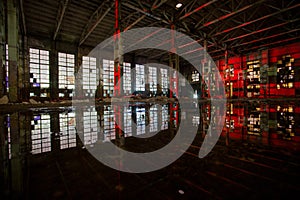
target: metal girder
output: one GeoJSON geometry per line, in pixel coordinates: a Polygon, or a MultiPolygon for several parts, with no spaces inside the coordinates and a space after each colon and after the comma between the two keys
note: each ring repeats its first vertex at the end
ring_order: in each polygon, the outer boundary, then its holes
{"type": "Polygon", "coordinates": [[[24,34],[25,37],[27,34],[26,21],[25,20],[24,7],[23,0],[20,0],[20,8],[22,19],[22,23],[24,34]]]}
{"type": "Polygon", "coordinates": [[[251,24],[268,18],[279,14],[290,10],[296,8],[300,6],[300,4],[296,4],[296,5],[283,9],[277,12],[271,13],[273,14],[266,15],[257,19],[247,22],[244,23],[234,27],[224,30],[213,35],[214,37],[220,35],[224,33],[227,33],[233,30],[238,29],[251,24]]]}
{"type": "MultiPolygon", "coordinates": [[[[142,20],[147,16],[145,13],[144,15],[140,17],[128,26],[125,28],[124,27],[124,31],[126,31],[133,27],[135,25],[142,20]]],[[[168,1],[166,0],[161,0],[161,2],[157,5],[156,5],[158,0],[156,1],[155,1],[151,8],[151,12],[158,8],[166,2],[168,1]]]]}
{"type": "Polygon", "coordinates": [[[59,9],[58,15],[57,18],[57,22],[56,29],[54,33],[53,40],[56,40],[57,35],[59,31],[64,17],[66,9],[67,9],[69,2],[69,0],[65,0],[62,6],[62,9],[59,9]]]}
{"type": "Polygon", "coordinates": [[[261,0],[259,1],[258,1],[252,4],[246,6],[242,8],[232,12],[228,14],[222,16],[217,19],[214,20],[206,23],[204,24],[200,27],[197,29],[201,29],[203,28],[211,25],[223,20],[228,18],[239,13],[244,11],[254,6],[263,2],[264,1],[266,0],[261,0]]]}
{"type": "Polygon", "coordinates": [[[182,20],[191,15],[210,5],[213,3],[217,2],[217,0],[213,0],[211,1],[206,3],[200,6],[192,11],[187,13],[178,19],[181,20],[182,20]]]}
{"type": "Polygon", "coordinates": [[[262,32],[275,28],[283,26],[287,24],[295,22],[300,20],[300,18],[296,18],[298,19],[289,20],[285,22],[280,24],[276,24],[276,25],[265,28],[255,31],[252,32],[247,34],[242,35],[232,38],[226,40],[223,42],[230,42],[234,40],[243,38],[254,34],[262,32]]]}
{"type": "Polygon", "coordinates": [[[109,1],[104,1],[97,9],[90,18],[89,22],[85,27],[81,35],[79,46],[83,44],[90,35],[101,22],[114,6],[114,2],[109,4],[106,3],[109,1]]]}
{"type": "Polygon", "coordinates": [[[300,30],[300,28],[296,29],[295,29],[285,32],[281,32],[283,33],[275,34],[267,37],[256,39],[258,40],[254,40],[240,44],[233,46],[231,47],[233,48],[246,45],[250,44],[264,40],[269,39],[283,35],[298,31],[300,30]]]}
{"type": "Polygon", "coordinates": [[[160,21],[165,22],[163,23],[170,24],[165,20],[164,20],[161,18],[149,13],[150,12],[147,12],[128,3],[125,2],[121,4],[127,7],[137,11],[147,16],[157,20],[160,21]]]}
{"type": "Polygon", "coordinates": [[[271,43],[269,43],[257,46],[252,47],[248,49],[244,49],[243,52],[255,49],[259,49],[265,47],[277,44],[281,44],[286,42],[290,42],[291,41],[300,39],[300,36],[296,36],[298,37],[294,37],[285,39],[271,43]]]}

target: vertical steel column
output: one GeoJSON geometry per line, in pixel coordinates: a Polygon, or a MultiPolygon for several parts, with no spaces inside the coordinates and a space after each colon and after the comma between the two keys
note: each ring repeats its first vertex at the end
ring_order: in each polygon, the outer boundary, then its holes
{"type": "MultiPolygon", "coordinates": [[[[179,96],[178,91],[179,83],[178,79],[179,67],[179,56],[176,54],[177,50],[175,44],[176,35],[175,34],[175,27],[172,23],[171,28],[172,32],[171,33],[171,48],[169,56],[169,65],[173,70],[174,71],[169,73],[170,79],[170,98],[176,97],[178,98],[179,96]]],[[[179,111],[179,107],[178,103],[171,103],[170,106],[170,122],[172,122],[176,120],[177,123],[178,121],[179,116],[178,109],[179,111]]]]}
{"type": "Polygon", "coordinates": [[[4,94],[4,88],[5,88],[3,84],[5,75],[4,75],[5,73],[3,69],[4,69],[4,65],[5,61],[4,57],[5,55],[5,35],[5,16],[4,1],[2,0],[0,2],[0,99],[4,94]]]}
{"type": "Polygon", "coordinates": [[[10,89],[9,92],[9,96],[10,102],[14,103],[18,102],[19,85],[19,77],[21,70],[18,66],[19,55],[18,38],[18,10],[16,2],[13,0],[8,0],[7,3],[7,12],[8,40],[8,45],[9,67],[9,85],[10,89]]]}
{"type": "Polygon", "coordinates": [[[121,81],[120,83],[121,77],[121,64],[123,64],[123,59],[121,55],[121,44],[120,31],[121,33],[120,26],[120,0],[115,0],[115,31],[114,40],[115,44],[114,55],[114,96],[120,96],[121,94],[121,81]]]}
{"type": "MultiPolygon", "coordinates": [[[[120,1],[122,0],[115,0],[115,31],[114,40],[115,44],[114,53],[114,96],[116,97],[120,97],[122,88],[121,85],[121,65],[123,65],[123,56],[121,52],[122,45],[121,44],[120,31],[121,33],[120,26],[120,1]]],[[[122,134],[122,130],[120,126],[121,126],[122,120],[121,109],[123,109],[119,106],[115,106],[114,108],[115,122],[116,138],[121,138],[122,134]]]]}
{"type": "Polygon", "coordinates": [[[21,150],[21,146],[20,123],[19,113],[14,113],[10,115],[11,139],[11,168],[11,194],[13,194],[13,198],[11,199],[17,199],[21,197],[23,190],[23,176],[21,150]]]}

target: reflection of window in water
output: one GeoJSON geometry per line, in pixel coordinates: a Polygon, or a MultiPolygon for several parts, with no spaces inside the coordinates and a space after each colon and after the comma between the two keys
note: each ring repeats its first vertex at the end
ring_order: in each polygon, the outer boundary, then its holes
{"type": "Polygon", "coordinates": [[[248,134],[253,135],[259,135],[261,134],[260,125],[260,114],[258,113],[252,113],[248,118],[248,122],[247,126],[248,130],[248,134]]]}
{"type": "Polygon", "coordinates": [[[286,107],[277,106],[277,132],[278,134],[282,134],[284,140],[285,139],[290,140],[294,135],[295,137],[295,128],[294,109],[292,106],[286,107]]]}
{"type": "Polygon", "coordinates": [[[161,111],[162,117],[162,121],[161,130],[165,130],[168,129],[169,116],[168,107],[167,105],[163,105],[162,108],[162,113],[161,111]]]}
{"type": "Polygon", "coordinates": [[[69,148],[76,147],[76,131],[75,126],[76,128],[75,114],[74,112],[70,112],[68,113],[61,113],[59,114],[60,126],[60,134],[61,132],[60,141],[60,147],[61,149],[65,149],[69,148]]]}
{"type": "Polygon", "coordinates": [[[34,115],[33,119],[31,122],[31,136],[32,150],[32,154],[38,154],[51,151],[51,139],[50,120],[50,115],[46,114],[41,114],[39,115],[34,115]]]}
{"type": "Polygon", "coordinates": [[[104,142],[109,141],[115,139],[116,139],[115,124],[114,114],[113,110],[111,106],[104,106],[104,138],[104,142]]]}
{"type": "Polygon", "coordinates": [[[97,78],[96,61],[97,61],[96,58],[83,56],[82,67],[82,79],[83,89],[86,97],[87,96],[91,96],[91,97],[95,95],[95,92],[97,88],[97,83],[96,76],[97,78]]]}
{"type": "Polygon", "coordinates": [[[151,134],[153,132],[159,131],[158,130],[158,110],[157,106],[152,106],[150,109],[150,122],[149,126],[151,134]]]}
{"type": "Polygon", "coordinates": [[[198,126],[200,123],[200,116],[193,116],[192,121],[193,126],[198,127],[198,126]]]}
{"type": "Polygon", "coordinates": [[[137,135],[141,135],[146,133],[145,130],[146,126],[145,121],[145,108],[136,108],[137,129],[137,135]]]}
{"type": "Polygon", "coordinates": [[[97,113],[95,109],[96,108],[90,108],[86,110],[88,111],[84,111],[83,114],[84,135],[84,145],[87,145],[96,143],[98,139],[97,130],[98,121],[97,120],[97,113]]]}
{"type": "Polygon", "coordinates": [[[123,129],[125,136],[125,137],[129,137],[132,136],[132,108],[130,107],[125,107],[124,110],[124,131],[123,129]]]}
{"type": "Polygon", "coordinates": [[[103,71],[102,75],[103,81],[103,96],[106,97],[111,97],[113,96],[114,88],[114,61],[110,60],[103,59],[103,71]]]}
{"type": "Polygon", "coordinates": [[[7,140],[8,150],[8,157],[10,160],[12,155],[11,150],[11,137],[10,122],[10,115],[7,115],[6,118],[6,122],[5,120],[7,133],[7,138],[6,142],[7,140]]]}

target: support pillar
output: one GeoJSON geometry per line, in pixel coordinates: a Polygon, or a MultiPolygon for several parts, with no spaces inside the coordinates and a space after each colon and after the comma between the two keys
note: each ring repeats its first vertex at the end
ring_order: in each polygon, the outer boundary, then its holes
{"type": "Polygon", "coordinates": [[[17,6],[16,1],[12,0],[8,0],[7,3],[7,12],[8,40],[8,44],[9,76],[9,98],[10,102],[14,103],[18,102],[19,98],[17,97],[19,97],[18,92],[19,94],[19,77],[21,70],[18,66],[19,55],[18,38],[18,10],[17,6]]]}
{"type": "MultiPolygon", "coordinates": [[[[177,50],[175,44],[176,35],[175,34],[175,26],[173,25],[171,25],[172,32],[171,39],[171,50],[169,56],[169,64],[170,66],[173,70],[169,73],[170,81],[170,98],[178,98],[179,96],[178,92],[179,82],[178,74],[179,72],[179,57],[177,53],[176,55],[177,50]]],[[[171,124],[173,121],[178,121],[179,113],[178,114],[179,106],[176,102],[170,104],[170,120],[171,124]]]]}
{"type": "Polygon", "coordinates": [[[5,31],[5,17],[4,0],[0,1],[0,99],[4,94],[4,87],[5,89],[3,82],[4,84],[5,71],[4,73],[5,57],[5,31]]]}
{"type": "Polygon", "coordinates": [[[21,196],[23,192],[23,183],[22,154],[21,149],[22,145],[22,141],[20,131],[20,120],[19,115],[18,113],[14,113],[10,115],[10,120],[11,140],[11,169],[11,189],[12,199],[16,199],[21,198],[21,196]]]}

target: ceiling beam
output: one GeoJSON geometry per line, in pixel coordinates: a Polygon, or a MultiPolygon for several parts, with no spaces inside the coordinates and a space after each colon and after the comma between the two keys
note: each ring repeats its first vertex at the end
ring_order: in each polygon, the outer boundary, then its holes
{"type": "Polygon", "coordinates": [[[298,19],[289,20],[283,23],[274,25],[269,27],[254,31],[253,31],[250,33],[242,35],[232,38],[228,39],[222,42],[229,42],[239,39],[243,39],[241,38],[247,37],[251,35],[266,31],[271,29],[283,26],[288,24],[291,23],[295,22],[300,20],[300,18],[296,18],[298,19]]]}
{"type": "Polygon", "coordinates": [[[66,9],[67,9],[69,2],[69,0],[65,0],[62,6],[62,9],[59,9],[58,15],[57,19],[58,19],[55,32],[54,33],[53,40],[56,40],[57,35],[59,31],[64,17],[66,9]]]}
{"type": "Polygon", "coordinates": [[[257,42],[264,40],[269,39],[280,36],[294,32],[299,31],[300,29],[300,28],[296,29],[293,29],[286,32],[281,32],[283,33],[276,34],[262,38],[261,38],[247,42],[230,47],[233,48],[243,46],[257,42]]]}
{"type": "Polygon", "coordinates": [[[277,12],[271,13],[273,14],[266,15],[257,19],[247,22],[244,23],[234,27],[224,30],[213,35],[214,37],[222,34],[227,33],[233,30],[238,29],[251,24],[268,18],[279,14],[290,10],[296,8],[300,6],[300,4],[296,4],[296,5],[286,8],[283,9],[277,12]]]}
{"type": "Polygon", "coordinates": [[[160,21],[161,21],[166,24],[169,24],[169,22],[168,22],[165,20],[164,20],[161,18],[149,13],[150,12],[147,12],[128,3],[125,2],[121,4],[129,8],[139,12],[147,16],[157,20],[160,21]]]}
{"type": "MultiPolygon", "coordinates": [[[[124,27],[124,31],[127,31],[128,30],[138,23],[142,20],[147,16],[145,13],[144,15],[140,17],[135,21],[125,28],[124,27]]],[[[157,5],[156,6],[157,2],[158,1],[155,1],[151,8],[151,12],[163,5],[163,4],[167,2],[167,0],[161,0],[159,4],[157,5]]]]}
{"type": "Polygon", "coordinates": [[[220,17],[212,21],[206,23],[201,26],[202,27],[200,27],[196,29],[201,29],[205,27],[209,26],[223,20],[228,18],[239,13],[244,11],[256,5],[261,3],[266,0],[261,0],[246,6],[242,8],[227,14],[220,17]]]}
{"type": "Polygon", "coordinates": [[[249,51],[255,49],[259,49],[265,47],[266,47],[274,45],[279,44],[281,45],[282,43],[289,42],[291,41],[300,39],[300,36],[296,37],[294,37],[285,39],[271,43],[269,43],[257,46],[252,47],[248,49],[245,49],[241,52],[249,51]]]}
{"type": "Polygon", "coordinates": [[[79,41],[79,46],[81,46],[86,40],[90,35],[102,21],[105,17],[110,11],[114,6],[114,3],[108,4],[107,5],[107,1],[104,1],[97,9],[93,14],[90,19],[89,22],[84,29],[81,35],[80,42],[79,41]],[[92,23],[94,20],[95,18],[95,22],[93,23],[92,23]],[[106,10],[103,9],[106,8],[106,10]]]}
{"type": "Polygon", "coordinates": [[[26,20],[25,21],[24,7],[23,0],[20,0],[20,7],[22,19],[22,23],[24,34],[25,37],[27,35],[26,20]]]}
{"type": "Polygon", "coordinates": [[[211,1],[206,3],[200,6],[192,11],[187,13],[178,19],[181,20],[182,20],[186,18],[187,17],[188,17],[193,14],[210,5],[213,3],[217,2],[217,0],[213,0],[211,1]]]}

